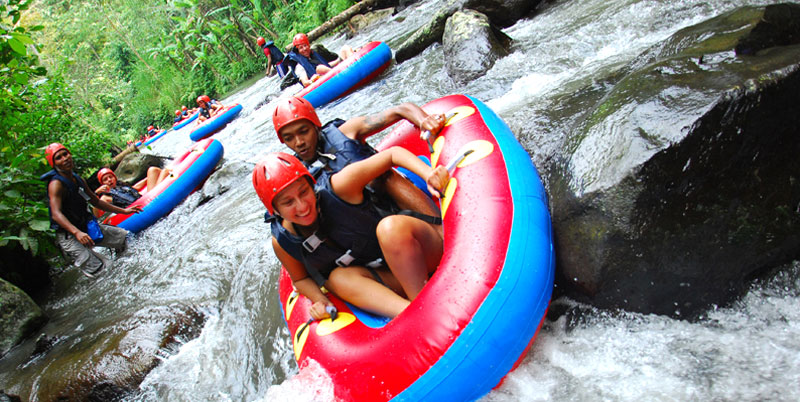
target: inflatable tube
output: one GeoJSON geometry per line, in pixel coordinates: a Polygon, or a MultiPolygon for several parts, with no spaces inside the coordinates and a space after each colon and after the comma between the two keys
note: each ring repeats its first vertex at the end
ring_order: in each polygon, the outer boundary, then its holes
{"type": "Polygon", "coordinates": [[[202,122],[198,122],[196,127],[190,134],[190,138],[194,141],[198,141],[213,134],[223,128],[241,112],[242,106],[238,103],[230,106],[226,106],[219,112],[210,118],[202,122]]]}
{"type": "Polygon", "coordinates": [[[144,191],[139,199],[130,206],[143,206],[143,211],[137,214],[125,215],[121,214],[113,215],[105,219],[103,223],[114,225],[135,233],[151,225],[167,214],[201,184],[211,173],[223,155],[223,147],[219,141],[211,139],[206,139],[195,144],[168,166],[172,170],[169,176],[151,190],[144,191]]]}
{"type": "Polygon", "coordinates": [[[157,132],[157,133],[143,141],[137,141],[135,144],[136,147],[145,146],[147,146],[151,144],[165,135],[169,130],[161,130],[157,132]]]}
{"type": "Polygon", "coordinates": [[[174,124],[173,125],[173,130],[177,130],[182,128],[197,118],[199,114],[199,112],[195,112],[178,122],[174,124]]]}
{"type": "Polygon", "coordinates": [[[362,47],[350,57],[336,65],[333,69],[299,92],[294,96],[306,98],[314,107],[319,107],[333,100],[346,95],[361,86],[372,80],[389,66],[392,56],[389,46],[381,42],[370,42],[362,47]]]}
{"type": "Polygon", "coordinates": [[[285,270],[281,272],[279,290],[283,311],[292,339],[295,356],[301,369],[313,358],[332,378],[337,400],[401,401],[476,400],[491,390],[516,366],[528,349],[543,322],[553,290],[555,261],[548,204],[544,188],[530,158],[504,122],[483,103],[466,95],[453,95],[436,100],[422,107],[429,113],[455,113],[434,143],[433,156],[413,125],[404,121],[382,141],[378,149],[401,146],[436,165],[449,165],[471,150],[454,170],[442,201],[445,251],[439,267],[420,294],[405,311],[390,321],[354,308],[333,295],[328,295],[339,311],[338,317],[308,324],[311,301],[293,291],[291,280],[285,270]]]}

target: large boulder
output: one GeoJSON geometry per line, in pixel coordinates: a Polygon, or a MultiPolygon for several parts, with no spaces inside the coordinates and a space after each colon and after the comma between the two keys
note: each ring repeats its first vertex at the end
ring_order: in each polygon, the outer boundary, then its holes
{"type": "Polygon", "coordinates": [[[491,25],[487,16],[474,10],[457,11],[447,20],[442,40],[446,68],[449,76],[457,83],[462,85],[480,77],[493,66],[496,60],[508,54],[507,47],[512,40],[502,32],[491,25]]]}
{"type": "Polygon", "coordinates": [[[37,355],[33,358],[47,361],[48,369],[34,381],[48,386],[38,387],[26,385],[21,388],[31,390],[35,393],[28,396],[29,400],[109,401],[130,399],[147,374],[158,365],[163,357],[177,352],[180,345],[198,336],[206,318],[197,308],[183,305],[174,305],[145,308],[91,337],[76,338],[75,342],[58,341],[42,354],[37,355]]]}
{"type": "Polygon", "coordinates": [[[542,0],[450,0],[437,11],[428,23],[419,28],[396,47],[395,60],[401,63],[419,54],[432,44],[441,41],[447,20],[458,11],[471,9],[486,15],[492,24],[501,27],[508,27],[534,10],[540,4],[542,0]]]}
{"type": "Polygon", "coordinates": [[[33,301],[29,296],[17,287],[0,278],[0,357],[7,353],[8,351],[30,335],[47,321],[42,311],[33,301]]]}
{"type": "Polygon", "coordinates": [[[797,40],[769,38],[754,42],[749,36],[777,10],[784,14],[797,12],[799,5],[745,7],[682,30],[591,90],[578,91],[571,107],[577,111],[588,107],[565,142],[567,155],[548,169],[548,177],[558,262],[558,288],[573,297],[604,308],[692,317],[714,305],[726,304],[746,288],[749,281],[768,269],[800,257],[800,101],[800,47],[797,40]],[[734,50],[738,43],[747,43],[753,54],[737,56],[734,50]]]}
{"type": "Polygon", "coordinates": [[[127,155],[119,164],[115,171],[118,181],[129,184],[133,184],[146,177],[148,168],[153,166],[162,168],[164,164],[163,158],[154,155],[135,152],[127,155]]]}

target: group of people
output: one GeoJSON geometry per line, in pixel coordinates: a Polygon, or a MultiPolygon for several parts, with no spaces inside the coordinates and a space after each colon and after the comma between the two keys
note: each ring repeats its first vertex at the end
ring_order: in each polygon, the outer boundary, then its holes
{"type": "MultiPolygon", "coordinates": [[[[265,217],[270,226],[273,250],[287,271],[296,289],[313,302],[311,316],[317,320],[329,317],[332,305],[321,286],[359,308],[388,317],[395,317],[415,299],[437,267],[444,251],[440,212],[437,203],[409,181],[393,170],[394,166],[403,167],[426,180],[429,192],[437,198],[449,182],[449,173],[441,166],[432,168],[404,148],[393,147],[377,153],[365,139],[404,118],[434,136],[445,126],[445,115],[429,115],[414,103],[405,103],[372,115],[322,123],[312,105],[305,99],[292,97],[279,102],[271,118],[277,137],[294,155],[281,152],[271,153],[256,165],[251,177],[255,191],[267,210],[265,217]]],[[[115,173],[105,167],[97,175],[101,187],[89,192],[87,183],[75,173],[71,154],[62,144],[54,143],[46,148],[46,159],[53,169],[42,177],[47,183],[51,224],[56,231],[58,243],[88,277],[94,275],[107,264],[106,258],[91,249],[95,245],[123,249],[125,242],[125,230],[97,223],[102,236],[94,239],[88,233],[94,221],[86,203],[93,205],[98,215],[105,211],[124,214],[139,213],[141,208],[128,206],[141,195],[135,188],[118,184],[115,173]]],[[[287,58],[296,62],[295,72],[309,82],[332,64],[322,61],[315,65],[310,59],[320,60],[319,55],[311,51],[306,36],[300,33],[293,42],[298,54],[306,58],[308,63],[290,53],[287,58]]],[[[199,119],[208,119],[223,106],[203,95],[197,98],[199,119]]],[[[150,168],[147,188],[154,188],[170,171],[150,168]]],[[[270,58],[279,56],[266,50],[275,44],[258,41],[270,58]]]]}
{"type": "Polygon", "coordinates": [[[181,106],[181,109],[177,109],[175,110],[175,114],[174,123],[177,123],[187,118],[193,114],[197,111],[197,108],[188,109],[186,106],[181,106]]]}
{"type": "Polygon", "coordinates": [[[438,265],[443,253],[443,241],[440,213],[436,204],[415,186],[392,170],[392,166],[400,166],[426,179],[429,191],[436,195],[445,188],[450,176],[444,167],[431,168],[407,150],[397,146],[378,153],[364,141],[367,137],[404,118],[422,129],[437,134],[446,123],[443,115],[429,115],[416,105],[405,103],[374,115],[356,117],[345,121],[337,119],[323,125],[309,102],[301,98],[291,98],[280,103],[273,114],[273,124],[279,140],[290,148],[295,154],[273,153],[257,164],[253,172],[253,184],[259,197],[267,209],[272,235],[273,250],[286,269],[298,291],[313,302],[311,314],[316,320],[328,317],[332,303],[319,288],[323,286],[344,300],[360,308],[388,317],[395,317],[414,300],[438,265]]]}
{"type": "Polygon", "coordinates": [[[293,74],[305,88],[341,62],[354,54],[354,50],[346,45],[341,48],[335,60],[329,61],[312,49],[307,35],[303,33],[297,33],[292,40],[292,49],[285,55],[276,47],[273,41],[268,42],[262,37],[257,37],[257,43],[262,49],[268,60],[267,65],[267,75],[271,75],[273,66],[281,78],[289,74],[293,74]]]}

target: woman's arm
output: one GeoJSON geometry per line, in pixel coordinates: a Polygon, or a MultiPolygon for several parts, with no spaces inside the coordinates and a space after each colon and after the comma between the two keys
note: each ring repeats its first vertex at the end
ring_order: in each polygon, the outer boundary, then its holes
{"type": "Polygon", "coordinates": [[[331,177],[331,185],[335,194],[345,201],[352,204],[360,204],[363,200],[363,191],[366,185],[390,169],[394,166],[399,166],[407,169],[421,177],[426,178],[430,190],[438,196],[438,192],[445,188],[449,179],[449,174],[443,166],[432,168],[406,149],[395,146],[380,152],[366,159],[350,164],[331,177]]]}
{"type": "Polygon", "coordinates": [[[312,301],[312,305],[311,314],[314,319],[319,320],[328,316],[325,307],[332,304],[316,283],[309,275],[302,262],[299,261],[293,257],[280,246],[277,239],[273,238],[272,243],[273,249],[276,255],[286,269],[294,285],[298,292],[312,301]]]}

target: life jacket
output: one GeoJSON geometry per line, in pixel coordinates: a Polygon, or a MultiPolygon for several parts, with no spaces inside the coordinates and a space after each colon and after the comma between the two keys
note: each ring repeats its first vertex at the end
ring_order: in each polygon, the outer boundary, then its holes
{"type": "Polygon", "coordinates": [[[269,53],[270,54],[272,63],[275,67],[278,74],[281,78],[285,77],[288,72],[287,66],[283,63],[285,56],[279,49],[275,46],[273,41],[268,41],[265,45],[264,51],[265,55],[269,53]]]}
{"type": "Polygon", "coordinates": [[[209,107],[205,108],[201,107],[199,109],[200,115],[207,119],[211,117],[210,110],[210,108],[209,107]]]}
{"type": "Polygon", "coordinates": [[[126,208],[132,203],[142,196],[136,189],[129,186],[116,186],[108,192],[103,194],[111,195],[112,199],[112,204],[121,208],[126,208]]]}
{"type": "Polygon", "coordinates": [[[308,58],[298,53],[294,49],[287,53],[287,56],[292,62],[289,67],[293,71],[296,64],[300,64],[304,69],[309,78],[316,74],[316,65],[324,65],[330,68],[330,66],[326,60],[319,54],[315,51],[312,51],[310,57],[308,58]]]}
{"type": "Polygon", "coordinates": [[[176,116],[174,119],[174,123],[176,123],[184,119],[183,118],[182,116],[176,116]]]}
{"type": "MultiPolygon", "coordinates": [[[[49,200],[49,183],[53,180],[58,180],[62,182],[66,188],[66,196],[62,198],[61,209],[62,214],[76,227],[83,232],[87,232],[87,221],[94,219],[89,212],[87,202],[90,198],[87,192],[90,191],[85,185],[84,181],[74,172],[72,173],[75,182],[57,172],[54,168],[39,178],[47,183],[48,193],[49,200]]],[[[57,230],[63,229],[53,219],[49,201],[48,206],[51,228],[57,230]]]]}
{"type": "Polygon", "coordinates": [[[149,137],[150,136],[154,136],[152,135],[156,134],[157,130],[156,129],[152,129],[147,132],[147,136],[149,137]]]}
{"type": "Polygon", "coordinates": [[[313,162],[309,164],[304,161],[302,162],[316,180],[324,170],[332,174],[339,171],[351,163],[365,159],[378,152],[365,142],[358,141],[350,138],[341,132],[339,128],[345,121],[341,119],[335,119],[325,124],[321,129],[319,133],[317,147],[317,159],[313,162]]]}
{"type": "Polygon", "coordinates": [[[340,199],[331,189],[329,175],[322,175],[315,188],[319,215],[318,220],[319,226],[315,233],[305,238],[291,233],[282,224],[283,219],[276,215],[268,218],[271,228],[272,235],[283,249],[296,259],[302,262],[306,270],[317,285],[322,286],[334,268],[354,265],[375,268],[383,265],[384,261],[376,233],[377,224],[385,215],[375,207],[366,194],[362,203],[358,205],[352,205],[340,199]]]}
{"type": "Polygon", "coordinates": [[[284,54],[275,46],[273,41],[269,41],[265,43],[263,48],[264,54],[270,56],[273,64],[280,64],[284,58],[284,54]]]}

